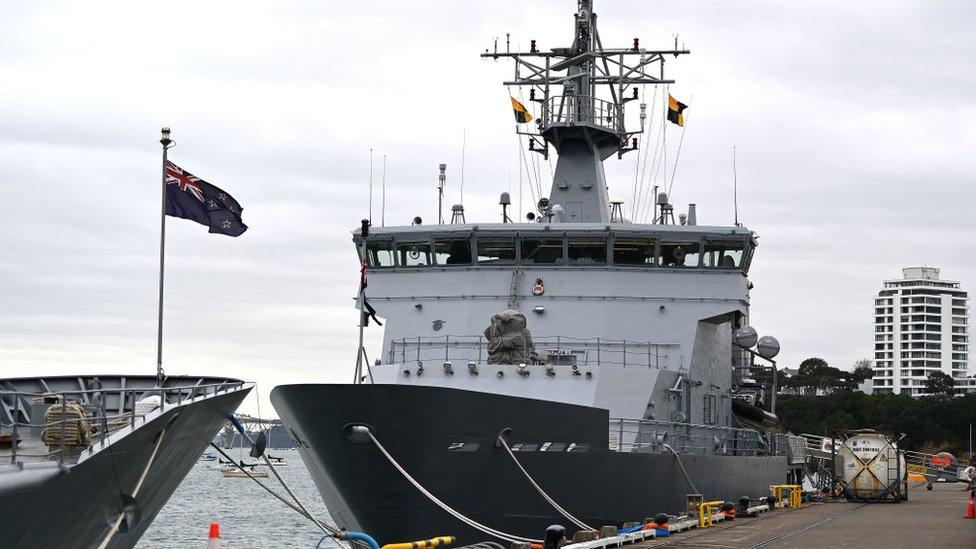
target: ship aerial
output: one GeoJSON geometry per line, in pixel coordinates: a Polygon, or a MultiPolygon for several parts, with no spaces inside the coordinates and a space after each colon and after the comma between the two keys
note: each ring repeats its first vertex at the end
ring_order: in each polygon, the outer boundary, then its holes
{"type": "MultiPolygon", "coordinates": [[[[382,356],[370,364],[359,352],[353,384],[288,384],[274,388],[271,398],[337,524],[387,542],[454,534],[461,542],[534,540],[555,522],[576,530],[685,511],[688,493],[729,501],[766,494],[770,486],[799,476],[782,439],[768,429],[777,419],[756,370],[768,374],[779,344],[769,336],[759,341],[749,324],[751,284],[748,275],[757,243],[756,234],[741,224],[701,225],[694,204],[678,216],[665,193],[648,193],[649,222],[638,222],[636,203],[626,217],[623,201],[610,198],[603,162],[639,149],[647,112],[644,93],[673,83],[664,77],[664,62],[688,53],[684,48],[649,50],[635,40],[622,48],[603,48],[591,0],[578,0],[571,46],[543,49],[533,40],[528,51],[510,51],[508,44],[487,49],[482,58],[515,62],[515,76],[504,85],[529,92],[512,98],[519,133],[526,139],[525,155],[558,156],[549,195],[534,198],[538,211],[514,222],[508,216],[509,195],[503,193],[501,222],[466,222],[462,206],[454,205],[450,222],[376,227],[365,221],[351,236],[368,275],[368,305],[360,291],[361,326],[374,309],[384,319],[382,356]]],[[[685,106],[675,100],[665,108],[676,125],[685,106]]]]}

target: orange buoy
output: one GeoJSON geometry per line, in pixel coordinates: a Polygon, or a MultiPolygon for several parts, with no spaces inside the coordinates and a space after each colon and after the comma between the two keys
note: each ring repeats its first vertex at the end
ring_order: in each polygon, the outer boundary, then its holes
{"type": "Polygon", "coordinates": [[[218,522],[212,522],[210,525],[209,534],[206,549],[220,549],[221,545],[220,540],[220,530],[218,522]]]}

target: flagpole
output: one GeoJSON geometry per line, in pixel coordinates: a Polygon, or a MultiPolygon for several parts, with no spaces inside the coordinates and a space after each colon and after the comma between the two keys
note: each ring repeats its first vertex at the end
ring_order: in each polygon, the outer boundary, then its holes
{"type": "Polygon", "coordinates": [[[161,192],[160,242],[159,277],[158,315],[157,330],[157,381],[161,386],[165,377],[162,363],[162,350],[164,282],[164,272],[166,213],[166,173],[168,150],[172,143],[169,128],[164,127],[161,131],[162,157],[161,192]]]}

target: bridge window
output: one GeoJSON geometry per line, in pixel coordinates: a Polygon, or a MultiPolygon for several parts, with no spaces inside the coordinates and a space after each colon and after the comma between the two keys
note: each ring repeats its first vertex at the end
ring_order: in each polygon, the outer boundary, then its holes
{"type": "Polygon", "coordinates": [[[729,242],[725,243],[713,242],[706,242],[704,250],[704,266],[715,268],[724,268],[733,269],[741,267],[744,254],[744,242],[729,242]]]}
{"type": "Polygon", "coordinates": [[[426,241],[418,242],[397,242],[396,247],[398,266],[405,267],[426,266],[431,264],[430,243],[426,241]]]}
{"type": "Polygon", "coordinates": [[[654,265],[654,241],[649,239],[631,238],[615,238],[613,242],[613,260],[615,264],[622,265],[654,265]]]}
{"type": "Polygon", "coordinates": [[[568,254],[569,262],[575,264],[605,265],[607,258],[607,250],[605,239],[569,237],[568,242],[568,254]]]}
{"type": "Polygon", "coordinates": [[[366,258],[367,262],[370,267],[395,267],[393,242],[372,241],[366,243],[366,258]]]}
{"type": "Polygon", "coordinates": [[[701,244],[698,242],[684,242],[682,243],[662,243],[659,264],[665,267],[699,267],[701,244]]]}
{"type": "Polygon", "coordinates": [[[449,239],[447,240],[434,240],[434,246],[435,260],[438,265],[471,265],[471,255],[470,240],[466,239],[449,239]]]}
{"type": "Polygon", "coordinates": [[[523,263],[534,264],[555,264],[562,263],[563,257],[563,241],[560,239],[529,239],[527,238],[522,240],[522,254],[521,258],[523,263]]]}
{"type": "Polygon", "coordinates": [[[516,244],[514,238],[499,238],[497,239],[480,239],[476,241],[477,249],[478,264],[485,265],[510,265],[515,263],[516,259],[516,244]]]}

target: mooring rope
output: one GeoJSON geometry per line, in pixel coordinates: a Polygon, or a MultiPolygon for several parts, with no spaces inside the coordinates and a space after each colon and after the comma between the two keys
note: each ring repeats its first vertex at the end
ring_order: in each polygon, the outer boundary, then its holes
{"type": "MultiPolygon", "coordinates": [[[[311,521],[319,528],[330,536],[335,536],[339,534],[340,530],[319,520],[315,517],[299,503],[300,507],[288,501],[282,496],[263,483],[227,454],[218,446],[211,442],[210,445],[233,464],[247,476],[270,494],[290,508],[311,521]]],[[[282,482],[288,492],[291,493],[287,486],[282,482]]],[[[281,477],[276,474],[275,476],[281,481],[281,477]]]]}
{"type": "Polygon", "coordinates": [[[589,526],[571,514],[563,508],[548,495],[534,480],[518,460],[502,435],[498,435],[497,439],[502,445],[506,452],[511,458],[529,482],[544,499],[565,518],[584,530],[591,531],[595,531],[595,529],[589,526]]]}
{"type": "Polygon", "coordinates": [[[679,455],[670,445],[666,444],[662,444],[662,446],[671,452],[674,456],[683,474],[686,481],[693,491],[693,493],[700,494],[700,493],[692,481],[688,473],[682,463],[679,455]]]}
{"type": "Polygon", "coordinates": [[[265,454],[261,454],[268,467],[280,483],[287,493],[288,493],[298,506],[306,515],[310,519],[321,529],[324,531],[328,531],[334,535],[338,533],[339,529],[334,529],[323,523],[311,513],[293,492],[278,472],[276,468],[265,454]]]}
{"type": "Polygon", "coordinates": [[[428,491],[403,468],[389,453],[368,428],[364,426],[366,434],[377,448],[401,474],[409,482],[436,505],[449,514],[460,521],[482,532],[511,543],[519,542],[541,544],[543,540],[527,538],[499,531],[484,525],[466,516],[452,508],[428,491]]]}
{"type": "MultiPolygon", "coordinates": [[[[313,516],[290,488],[274,467],[271,462],[262,450],[261,455],[265,462],[277,479],[299,508],[301,513],[315,523],[322,531],[330,533],[334,535],[338,534],[339,530],[326,525],[313,516]]],[[[242,439],[242,444],[244,440],[250,443],[253,449],[255,443],[247,433],[243,426],[233,415],[229,415],[228,418],[233,426],[241,433],[242,439]]],[[[245,474],[254,481],[258,480],[241,466],[235,463],[241,471],[245,474]]],[[[232,464],[234,459],[231,459],[232,464]]]]}
{"type": "MultiPolygon", "coordinates": [[[[163,428],[157,436],[155,444],[147,462],[132,492],[131,497],[135,499],[139,492],[155,459],[163,439],[166,433],[166,428],[163,428]]],[[[110,529],[97,549],[104,549],[110,542],[120,526],[125,515],[124,502],[122,511],[115,520],[110,529]]]]}

